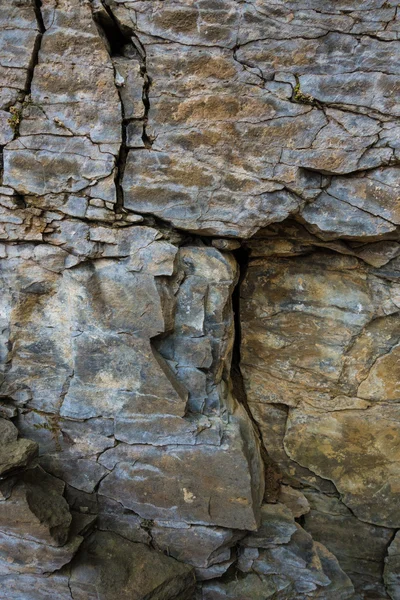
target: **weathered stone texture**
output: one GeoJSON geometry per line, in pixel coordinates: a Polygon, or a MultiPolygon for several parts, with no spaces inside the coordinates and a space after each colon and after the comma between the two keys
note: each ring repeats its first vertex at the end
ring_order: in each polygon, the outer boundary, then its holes
{"type": "Polygon", "coordinates": [[[215,600],[398,599],[399,593],[400,385],[400,243],[399,6],[395,0],[38,0],[0,0],[0,600],[215,600]]]}
{"type": "Polygon", "coordinates": [[[379,582],[388,545],[399,525],[398,502],[399,459],[398,454],[398,404],[396,355],[398,340],[398,284],[395,276],[388,279],[385,273],[390,256],[377,265],[368,247],[334,242],[324,244],[295,224],[264,232],[249,244],[250,262],[242,290],[242,369],[250,409],[259,426],[266,449],[281,469],[283,481],[297,486],[301,484],[321,491],[305,494],[311,502],[311,511],[305,514],[305,528],[335,554],[341,565],[359,587],[379,597],[386,597],[384,587],[379,582]]]}

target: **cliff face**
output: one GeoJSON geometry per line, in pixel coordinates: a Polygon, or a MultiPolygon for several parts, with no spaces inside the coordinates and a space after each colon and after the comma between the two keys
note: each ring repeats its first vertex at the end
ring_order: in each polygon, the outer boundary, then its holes
{"type": "Polygon", "coordinates": [[[399,26],[397,1],[387,0],[0,0],[0,264],[0,600],[213,600],[400,599],[400,173],[399,26]]]}

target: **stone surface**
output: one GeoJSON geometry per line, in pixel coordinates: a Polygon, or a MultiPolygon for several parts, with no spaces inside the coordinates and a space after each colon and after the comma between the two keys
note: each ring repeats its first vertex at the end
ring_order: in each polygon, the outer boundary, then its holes
{"type": "MultiPolygon", "coordinates": [[[[155,139],[150,152],[130,151],[124,181],[126,206],[135,211],[156,214],[179,227],[207,234],[249,236],[258,228],[296,213],[307,199],[317,197],[323,186],[322,179],[310,171],[334,175],[333,184],[341,175],[391,164],[396,152],[396,142],[386,136],[387,126],[379,121],[380,113],[387,113],[389,119],[399,116],[394,98],[396,70],[391,59],[398,50],[395,33],[384,33],[382,28],[391,27],[395,14],[394,9],[346,10],[330,6],[317,7],[305,2],[274,2],[260,8],[252,2],[236,5],[232,2],[201,3],[201,8],[168,0],[160,11],[155,2],[118,3],[113,10],[119,21],[141,39],[146,50],[146,64],[152,83],[148,92],[149,116],[155,139]],[[377,38],[369,38],[372,23],[377,38]],[[372,115],[363,114],[370,107],[372,115]]],[[[385,221],[370,219],[369,230],[385,229],[385,221]]],[[[355,209],[345,206],[343,219],[357,220],[355,209]]],[[[304,217],[314,224],[317,209],[305,208],[304,217]]],[[[361,223],[347,228],[366,236],[361,223]]],[[[363,208],[359,213],[369,219],[363,208]]],[[[385,230],[394,230],[388,222],[385,230]]]]}
{"type": "Polygon", "coordinates": [[[89,599],[190,600],[197,579],[196,600],[327,599],[377,600],[398,597],[399,464],[400,231],[399,188],[400,131],[398,3],[393,0],[266,0],[262,2],[225,0],[9,0],[0,6],[0,594],[1,600],[89,599]]]}
{"type": "Polygon", "coordinates": [[[18,600],[28,596],[34,600],[45,598],[63,598],[92,599],[97,598],[147,600],[174,600],[184,597],[189,598],[194,590],[195,579],[192,568],[151,550],[146,545],[133,543],[113,533],[95,532],[85,541],[76,560],[72,562],[71,567],[47,577],[24,575],[17,578],[11,575],[0,577],[1,584],[0,598],[18,600]],[[110,555],[115,559],[110,562],[110,555]]]}
{"type": "Polygon", "coordinates": [[[279,501],[287,506],[290,510],[295,518],[298,518],[308,513],[310,509],[310,506],[306,497],[301,491],[294,488],[286,485],[282,485],[280,489],[279,496],[279,501]]]}
{"type": "Polygon", "coordinates": [[[393,530],[363,522],[356,518],[346,506],[336,497],[328,496],[312,491],[304,491],[310,503],[311,511],[305,516],[304,527],[318,542],[322,542],[337,558],[341,566],[350,577],[357,591],[360,595],[365,592],[367,597],[375,594],[377,598],[387,598],[384,587],[380,581],[382,576],[383,566],[388,546],[393,538],[393,530]]]}
{"type": "Polygon", "coordinates": [[[79,557],[79,562],[73,563],[69,584],[73,596],[78,599],[83,598],[93,599],[100,597],[125,600],[138,600],[163,598],[171,600],[184,593],[189,597],[194,588],[195,579],[192,568],[180,563],[171,558],[156,553],[143,544],[135,544],[113,533],[97,532],[86,540],[79,557]],[[110,562],[110,555],[114,560],[110,562]]]}
{"type": "MultiPolygon", "coordinates": [[[[102,481],[99,490],[101,494],[113,498],[129,509],[133,510],[146,519],[161,519],[167,521],[183,521],[188,523],[216,525],[238,529],[257,529],[259,522],[259,507],[262,497],[263,488],[259,471],[252,472],[249,467],[252,458],[240,436],[240,419],[232,418],[232,423],[225,427],[223,439],[217,453],[215,445],[205,444],[195,446],[186,444],[158,447],[148,445],[133,445],[119,444],[115,449],[107,450],[100,459],[102,464],[111,471],[102,481]]],[[[248,442],[250,451],[255,445],[255,440],[250,438],[248,442]]]]}
{"type": "Polygon", "coordinates": [[[11,421],[4,419],[0,419],[0,476],[21,467],[24,467],[36,456],[38,448],[36,443],[28,439],[18,438],[18,431],[11,421]]]}
{"type": "Polygon", "coordinates": [[[384,579],[389,595],[392,600],[398,600],[400,597],[400,583],[399,579],[400,567],[400,553],[399,536],[397,533],[388,549],[388,555],[385,560],[384,579]]]}
{"type": "Polygon", "coordinates": [[[297,225],[289,225],[266,230],[253,242],[249,242],[250,262],[241,292],[242,322],[242,369],[249,407],[260,428],[266,449],[281,471],[281,477],[286,484],[312,486],[313,492],[303,490],[311,507],[303,513],[304,527],[334,554],[355,585],[357,598],[388,598],[382,579],[384,557],[399,522],[396,503],[399,461],[397,449],[397,366],[396,357],[398,338],[397,277],[387,277],[386,259],[377,265],[370,252],[375,244],[348,244],[319,240],[297,225]],[[358,258],[368,257],[367,263],[358,258]]]}
{"type": "Polygon", "coordinates": [[[321,476],[333,480],[344,501],[361,520],[387,527],[398,527],[399,517],[396,509],[397,485],[399,474],[398,441],[399,414],[398,407],[382,406],[372,407],[364,413],[352,410],[336,411],[325,416],[318,412],[297,410],[293,419],[289,416],[285,441],[285,447],[293,459],[303,464],[321,476]],[[312,443],[313,449],[309,451],[312,443]]]}
{"type": "Polygon", "coordinates": [[[67,502],[63,497],[64,485],[62,481],[58,480],[47,474],[40,467],[23,473],[11,487],[7,481],[4,485],[5,489],[5,499],[0,505],[0,529],[2,533],[18,537],[22,535],[26,539],[49,544],[55,546],[62,546],[67,540],[72,519],[67,502]],[[26,523],[26,529],[21,533],[21,523],[26,523]]]}
{"type": "Polygon", "coordinates": [[[325,598],[335,597],[349,598],[353,595],[354,589],[350,580],[341,569],[334,555],[329,552],[325,546],[315,543],[310,534],[305,531],[295,522],[290,510],[281,504],[267,504],[262,506],[262,521],[260,529],[256,532],[248,535],[240,544],[242,548],[238,563],[238,569],[245,573],[255,573],[266,579],[266,583],[271,583],[276,586],[277,593],[282,586],[286,598],[307,597],[319,597],[322,593],[325,598]]]}
{"type": "Polygon", "coordinates": [[[214,527],[206,527],[199,525],[191,525],[179,524],[173,527],[169,527],[155,524],[151,529],[151,537],[156,548],[166,552],[178,560],[189,563],[196,567],[206,569],[211,566],[223,563],[231,557],[231,548],[244,536],[244,532],[214,527]]]}
{"type": "Polygon", "coordinates": [[[322,544],[314,543],[310,535],[296,524],[290,510],[280,504],[267,504],[262,506],[262,523],[260,529],[244,538],[240,543],[238,566],[239,572],[234,578],[204,584],[200,597],[206,600],[226,598],[240,600],[275,598],[286,599],[323,597],[344,599],[353,597],[354,589],[349,579],[341,569],[335,557],[322,544]]]}
{"type": "MultiPolygon", "coordinates": [[[[62,481],[53,477],[32,463],[26,470],[14,473],[8,477],[3,475],[0,485],[0,576],[25,577],[28,573],[41,575],[59,570],[73,558],[83,540],[82,535],[90,528],[91,522],[77,518],[73,521],[68,504],[63,496],[65,485],[62,481]]],[[[6,434],[3,439],[7,441],[6,434]]]]}

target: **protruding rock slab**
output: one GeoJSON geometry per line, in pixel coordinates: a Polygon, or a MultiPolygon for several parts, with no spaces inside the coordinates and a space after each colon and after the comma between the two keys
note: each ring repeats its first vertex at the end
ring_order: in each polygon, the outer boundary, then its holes
{"type": "Polygon", "coordinates": [[[98,531],[91,535],[85,542],[76,558],[69,567],[47,577],[31,575],[7,576],[0,577],[0,600],[22,600],[27,597],[31,600],[71,600],[71,596],[76,600],[161,600],[190,599],[194,593],[195,579],[192,567],[178,562],[173,559],[152,550],[147,545],[131,542],[116,534],[98,531]]]}
{"type": "Polygon", "coordinates": [[[40,543],[44,543],[54,546],[62,546],[67,540],[72,519],[68,505],[63,495],[64,483],[44,472],[40,467],[28,470],[15,480],[7,480],[0,485],[0,494],[3,490],[4,501],[0,501],[0,532],[40,543]]]}
{"type": "Polygon", "coordinates": [[[131,542],[115,534],[98,531],[88,538],[72,567],[69,585],[75,600],[96,600],[100,597],[106,600],[173,600],[181,594],[186,593],[188,598],[194,590],[195,580],[192,567],[178,562],[162,554],[155,552],[145,545],[131,542]]]}
{"type": "Polygon", "coordinates": [[[388,546],[393,538],[394,530],[374,525],[360,521],[337,497],[324,495],[317,491],[305,490],[311,509],[304,517],[304,528],[312,535],[313,539],[325,545],[337,558],[341,566],[350,577],[357,592],[374,595],[378,598],[386,598],[382,577],[383,560],[387,553],[388,546]]]}
{"type": "Polygon", "coordinates": [[[257,529],[259,522],[259,512],[263,491],[263,478],[256,440],[250,427],[246,438],[240,431],[240,425],[246,427],[246,423],[240,420],[225,427],[223,440],[220,446],[203,444],[194,446],[180,445],[157,447],[146,445],[133,445],[119,444],[116,448],[106,451],[100,459],[102,464],[112,471],[100,484],[100,493],[112,498],[147,519],[152,519],[214,525],[238,529],[257,529]]]}
{"type": "Polygon", "coordinates": [[[11,573],[28,574],[40,574],[54,572],[70,562],[83,540],[80,534],[86,527],[85,523],[76,522],[72,528],[72,517],[67,503],[63,495],[65,486],[63,482],[46,473],[38,466],[4,480],[0,485],[0,574],[5,575],[11,573]]]}
{"type": "Polygon", "coordinates": [[[324,479],[333,482],[345,502],[359,518],[370,523],[387,527],[399,527],[400,521],[397,498],[400,465],[398,389],[396,379],[399,328],[397,284],[378,277],[381,272],[350,255],[334,254],[310,247],[313,240],[289,227],[286,243],[275,236],[250,243],[250,250],[254,252],[242,290],[242,311],[243,323],[242,368],[250,408],[259,424],[268,450],[281,466],[286,477],[295,477],[321,489],[324,479]]]}
{"type": "Polygon", "coordinates": [[[354,590],[350,580],[342,570],[334,556],[321,544],[315,543],[309,534],[295,522],[290,510],[281,504],[267,504],[262,506],[262,523],[259,530],[246,536],[240,543],[238,566],[239,572],[221,581],[216,581],[204,584],[200,596],[201,600],[264,600],[270,598],[282,600],[296,600],[308,598],[320,598],[345,600],[352,598],[354,590]]]}
{"type": "Polygon", "coordinates": [[[260,529],[256,532],[252,532],[240,542],[241,550],[237,567],[244,573],[255,573],[266,579],[267,583],[275,585],[277,592],[286,587],[284,598],[315,597],[333,598],[337,597],[341,599],[350,598],[354,590],[350,580],[342,570],[334,556],[321,544],[316,544],[310,535],[296,523],[290,510],[280,503],[262,505],[262,523],[260,529]]]}
{"type": "Polygon", "coordinates": [[[0,475],[3,475],[15,469],[27,466],[38,453],[38,447],[36,443],[30,440],[22,438],[18,438],[18,431],[12,422],[5,419],[0,419],[0,475]]]}

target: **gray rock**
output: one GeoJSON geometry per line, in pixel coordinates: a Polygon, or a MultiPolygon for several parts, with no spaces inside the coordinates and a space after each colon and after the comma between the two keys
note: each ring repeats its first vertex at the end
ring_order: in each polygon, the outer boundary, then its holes
{"type": "Polygon", "coordinates": [[[207,527],[199,525],[192,525],[178,524],[174,527],[169,526],[160,522],[160,525],[155,524],[151,529],[151,536],[156,548],[167,553],[180,561],[188,563],[194,566],[205,570],[214,565],[218,565],[230,560],[231,555],[231,549],[243,536],[243,532],[214,527],[207,527]]]}
{"type": "Polygon", "coordinates": [[[111,600],[118,599],[125,600],[139,600],[165,598],[165,600],[174,600],[179,594],[185,594],[189,598],[194,589],[195,581],[192,568],[163,555],[153,551],[143,544],[136,544],[112,533],[96,532],[85,541],[77,561],[73,564],[69,583],[72,595],[78,600],[85,598],[89,600],[101,597],[111,600]]]}
{"type": "MultiPolygon", "coordinates": [[[[148,525],[145,521],[132,511],[123,508],[120,504],[104,496],[98,495],[98,509],[99,515],[97,521],[97,527],[103,531],[112,531],[133,542],[137,542],[149,544],[151,540],[148,530],[148,525]]],[[[166,547],[162,550],[168,550],[166,547]]]]}
{"type": "Polygon", "coordinates": [[[255,548],[269,548],[281,544],[285,544],[289,542],[293,535],[297,530],[297,526],[293,518],[292,512],[282,504],[263,504],[261,511],[261,525],[257,531],[244,538],[241,543],[244,547],[255,548]]]}
{"type": "Polygon", "coordinates": [[[18,468],[27,466],[36,455],[38,451],[38,447],[36,443],[28,439],[18,438],[18,431],[11,421],[1,418],[0,421],[0,476],[18,468]]]}
{"type": "Polygon", "coordinates": [[[394,539],[393,539],[388,548],[388,554],[385,560],[384,577],[385,585],[391,599],[396,600],[400,599],[400,551],[399,536],[397,533],[394,539]]]}
{"type": "Polygon", "coordinates": [[[289,598],[294,598],[296,593],[290,583],[277,577],[264,577],[257,574],[247,574],[245,577],[227,582],[214,581],[203,584],[202,589],[201,600],[265,600],[269,598],[280,600],[285,600],[289,598]]]}
{"type": "Polygon", "coordinates": [[[31,194],[42,195],[47,193],[76,192],[84,189],[88,186],[109,175],[113,170],[116,158],[110,153],[102,152],[98,146],[85,137],[63,137],[46,134],[22,137],[9,144],[4,152],[4,182],[22,194],[31,194]],[[43,169],[50,175],[43,180],[43,169]]]}
{"type": "Polygon", "coordinates": [[[23,473],[7,494],[7,498],[0,503],[0,531],[5,534],[55,546],[62,546],[67,541],[72,518],[67,503],[63,497],[64,485],[62,481],[57,480],[44,472],[39,468],[23,473]],[[21,522],[25,525],[21,531],[21,522]]]}
{"type": "Polygon", "coordinates": [[[0,598],[5,600],[88,599],[190,600],[196,575],[198,600],[387,598],[382,568],[389,593],[396,598],[399,458],[398,430],[400,390],[398,380],[400,326],[399,179],[400,138],[398,90],[400,25],[396,0],[247,0],[150,1],[10,0],[0,8],[0,240],[0,598]]]}
{"type": "Polygon", "coordinates": [[[50,573],[58,570],[70,562],[84,539],[80,536],[75,536],[63,546],[51,546],[11,535],[7,535],[0,532],[0,574],[5,575],[12,573],[24,574],[26,573],[37,574],[50,573]]]}
{"type": "Polygon", "coordinates": [[[387,528],[375,526],[358,520],[345,505],[337,497],[330,497],[310,491],[304,491],[310,503],[311,511],[305,515],[304,526],[317,542],[321,542],[336,556],[341,566],[350,577],[358,592],[362,593],[362,591],[381,579],[383,561],[386,554],[388,545],[393,537],[393,530],[387,528]]]}
{"type": "Polygon", "coordinates": [[[112,472],[100,483],[100,493],[119,502],[125,507],[136,512],[145,519],[159,519],[190,523],[217,525],[230,528],[255,530],[259,522],[259,511],[263,490],[261,467],[255,446],[254,434],[249,432],[245,448],[240,433],[241,417],[225,427],[223,441],[217,453],[214,445],[178,445],[159,447],[147,445],[133,445],[119,444],[116,448],[105,451],[99,461],[112,472]],[[249,471],[252,452],[253,463],[249,471]]]}
{"type": "Polygon", "coordinates": [[[49,576],[29,575],[30,574],[1,576],[0,598],[10,600],[22,600],[28,596],[33,600],[50,599],[56,597],[62,600],[71,600],[71,595],[80,600],[100,597],[109,600],[118,598],[140,600],[172,600],[190,598],[194,588],[195,581],[192,568],[179,563],[173,559],[157,553],[142,544],[133,543],[113,533],[96,532],[87,539],[82,547],[76,560],[72,562],[71,566],[49,576]]]}
{"type": "Polygon", "coordinates": [[[263,576],[274,575],[288,580],[294,588],[296,594],[301,595],[318,597],[322,589],[324,594],[327,598],[331,597],[350,598],[354,590],[350,580],[340,568],[336,558],[323,547],[315,545],[310,535],[297,525],[297,529],[287,544],[282,544],[266,549],[257,550],[250,548],[245,548],[239,559],[238,568],[245,572],[254,572],[263,576]],[[324,558],[324,564],[320,558],[320,553],[324,558]]]}
{"type": "Polygon", "coordinates": [[[283,504],[289,508],[295,518],[298,518],[308,513],[310,509],[308,501],[305,495],[299,490],[290,486],[286,485],[282,485],[279,492],[279,501],[283,504]]]}

